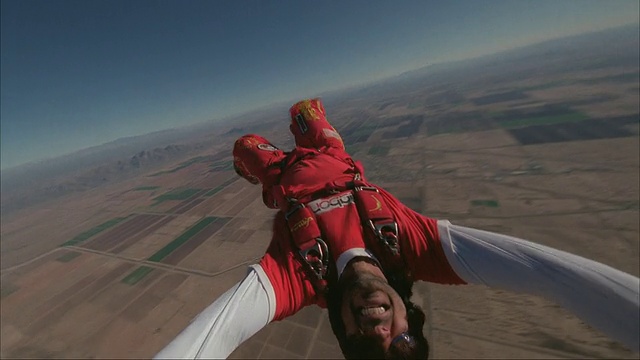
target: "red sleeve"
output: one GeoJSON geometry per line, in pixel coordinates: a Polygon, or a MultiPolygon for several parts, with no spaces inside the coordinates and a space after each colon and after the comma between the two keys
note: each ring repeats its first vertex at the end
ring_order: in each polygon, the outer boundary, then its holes
{"type": "Polygon", "coordinates": [[[437,220],[423,216],[407,207],[385,190],[379,188],[380,192],[396,217],[399,226],[401,253],[415,280],[419,280],[443,284],[466,284],[452,269],[447,259],[441,244],[438,232],[437,220]]]}
{"type": "Polygon", "coordinates": [[[260,264],[267,275],[274,289],[276,300],[276,308],[274,321],[280,320],[293,315],[306,306],[316,303],[316,295],[313,287],[311,283],[307,278],[301,264],[296,257],[288,229],[282,212],[278,212],[274,220],[273,231],[273,236],[266,253],[261,260],[260,264]]]}

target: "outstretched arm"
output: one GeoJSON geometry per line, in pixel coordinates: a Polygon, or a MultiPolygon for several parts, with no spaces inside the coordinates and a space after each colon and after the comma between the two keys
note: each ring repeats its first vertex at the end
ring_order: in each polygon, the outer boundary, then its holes
{"type": "Polygon", "coordinates": [[[460,278],[471,284],[479,284],[512,291],[532,294],[544,297],[561,305],[589,324],[636,352],[640,350],[640,279],[600,263],[578,256],[542,245],[509,236],[453,225],[446,221],[438,221],[438,228],[442,245],[448,261],[460,278]]]}
{"type": "Polygon", "coordinates": [[[242,343],[268,324],[273,319],[275,311],[273,289],[260,265],[254,265],[249,268],[247,276],[240,282],[222,295],[198,315],[178,336],[156,355],[154,359],[190,359],[213,358],[226,358],[242,343]]]}

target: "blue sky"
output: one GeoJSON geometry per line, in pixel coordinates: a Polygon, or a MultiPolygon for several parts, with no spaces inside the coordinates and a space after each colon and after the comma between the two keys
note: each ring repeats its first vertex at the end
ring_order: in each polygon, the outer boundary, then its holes
{"type": "Polygon", "coordinates": [[[391,1],[373,0],[323,1],[255,0],[125,1],[110,0],[72,1],[1,0],[1,169],[62,154],[120,138],[198,123],[243,112],[275,102],[310,97],[326,91],[380,79],[428,64],[472,57],[562,36],[638,22],[639,2],[635,0],[593,1],[589,0],[445,1],[391,1]]]}

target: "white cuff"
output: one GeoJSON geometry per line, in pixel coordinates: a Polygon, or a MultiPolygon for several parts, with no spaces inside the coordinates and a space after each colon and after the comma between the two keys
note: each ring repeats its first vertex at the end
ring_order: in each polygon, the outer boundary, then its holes
{"type": "Polygon", "coordinates": [[[338,271],[338,277],[340,277],[348,263],[354,258],[359,256],[362,257],[368,257],[373,259],[378,262],[374,255],[368,250],[364,248],[353,248],[346,251],[339,256],[336,262],[336,266],[338,271]]]}

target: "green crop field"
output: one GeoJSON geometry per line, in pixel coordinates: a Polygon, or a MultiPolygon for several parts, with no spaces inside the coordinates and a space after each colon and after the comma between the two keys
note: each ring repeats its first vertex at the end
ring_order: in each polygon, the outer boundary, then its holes
{"type": "Polygon", "coordinates": [[[60,262],[66,263],[71,261],[81,255],[81,253],[77,252],[68,252],[63,255],[57,258],[56,260],[60,262]]]}
{"type": "Polygon", "coordinates": [[[495,208],[499,207],[499,205],[498,201],[494,200],[472,200],[471,203],[472,206],[482,206],[495,208]]]}
{"type": "Polygon", "coordinates": [[[114,226],[119,223],[132,216],[130,215],[126,217],[120,217],[112,219],[93,228],[82,233],[78,235],[72,239],[62,244],[61,246],[71,246],[79,244],[85,241],[95,235],[109,228],[114,226]]]}
{"type": "Polygon", "coordinates": [[[159,186],[139,186],[141,187],[137,187],[131,190],[135,191],[143,191],[154,190],[159,188],[159,186]]]}
{"type": "Polygon", "coordinates": [[[158,205],[160,203],[164,201],[171,200],[185,200],[198,193],[202,189],[196,189],[188,188],[186,189],[174,189],[153,199],[156,202],[152,206],[158,205]]]}
{"type": "Polygon", "coordinates": [[[187,230],[178,237],[162,248],[150,257],[149,256],[148,261],[159,262],[167,256],[177,248],[188,241],[189,239],[208,225],[217,219],[216,217],[206,217],[187,230]]]}
{"type": "Polygon", "coordinates": [[[17,286],[3,282],[2,286],[0,289],[0,298],[3,298],[13,293],[20,289],[17,286]]]}
{"type": "Polygon", "coordinates": [[[148,176],[152,177],[170,173],[173,173],[190,166],[197,163],[209,161],[209,157],[205,156],[198,156],[180,164],[176,167],[172,169],[158,172],[150,175],[148,176]]]}
{"type": "Polygon", "coordinates": [[[566,114],[547,116],[533,117],[518,119],[500,121],[499,125],[505,128],[512,128],[536,125],[548,125],[564,123],[569,122],[576,122],[588,119],[589,117],[583,113],[575,112],[571,112],[566,114]]]}
{"type": "Polygon", "coordinates": [[[130,285],[134,285],[147,275],[154,270],[153,268],[146,266],[140,266],[135,270],[121,280],[121,282],[130,285]]]}
{"type": "Polygon", "coordinates": [[[233,162],[229,160],[226,160],[222,161],[217,161],[210,165],[211,171],[226,171],[233,170],[233,162]]]}
{"type": "Polygon", "coordinates": [[[207,197],[212,196],[222,190],[226,187],[238,180],[238,177],[232,177],[224,182],[224,183],[210,190],[206,193],[203,196],[207,197]]]}
{"type": "Polygon", "coordinates": [[[390,150],[390,148],[385,146],[373,146],[369,149],[368,153],[369,155],[380,156],[386,156],[390,150]]]}

